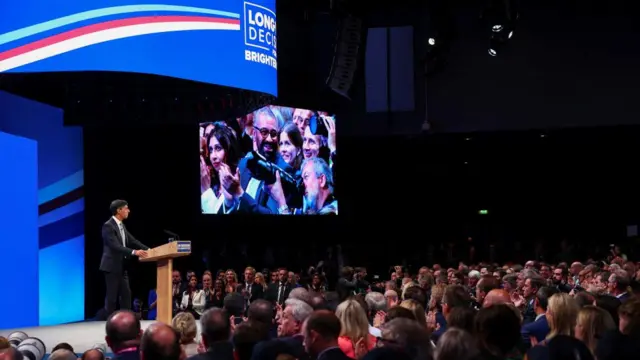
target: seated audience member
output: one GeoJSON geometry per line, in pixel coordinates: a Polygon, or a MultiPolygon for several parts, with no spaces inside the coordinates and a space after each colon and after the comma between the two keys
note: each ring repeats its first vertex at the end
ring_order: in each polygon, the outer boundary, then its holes
{"type": "Polygon", "coordinates": [[[72,353],[76,353],[75,352],[72,346],[69,344],[65,342],[63,342],[58,344],[51,350],[51,354],[52,353],[57,350],[61,349],[65,349],[71,351],[72,353]]]}
{"type": "MultiPolygon", "coordinates": [[[[480,351],[475,340],[471,334],[463,329],[457,328],[450,326],[448,330],[441,336],[436,347],[434,359],[437,360],[479,360],[480,355],[480,351]]],[[[459,309],[454,309],[453,313],[459,309]]]]}
{"type": "Polygon", "coordinates": [[[550,330],[545,313],[546,314],[548,307],[549,298],[560,291],[554,287],[541,287],[538,291],[534,300],[534,310],[536,314],[536,317],[533,322],[523,325],[521,332],[524,349],[531,347],[531,337],[535,337],[535,342],[542,342],[550,332],[550,330]]]}
{"type": "Polygon", "coordinates": [[[279,320],[278,337],[288,337],[300,334],[303,322],[313,311],[310,305],[300,300],[294,299],[287,299],[285,302],[285,307],[279,320]]]}
{"type": "Polygon", "coordinates": [[[502,289],[494,289],[489,292],[485,298],[483,302],[483,307],[487,307],[498,304],[510,304],[512,303],[510,294],[506,290],[502,289]]]}
{"type": "Polygon", "coordinates": [[[182,354],[183,354],[180,344],[180,336],[171,326],[161,323],[154,323],[148,326],[142,337],[140,348],[140,360],[183,360],[182,354]]]}
{"type": "Polygon", "coordinates": [[[607,311],[612,317],[617,328],[619,321],[618,310],[622,302],[617,298],[613,296],[609,295],[598,295],[595,300],[594,305],[599,307],[607,311]]]}
{"type": "Polygon", "coordinates": [[[83,360],[105,360],[105,357],[103,352],[97,349],[91,349],[86,351],[82,354],[82,355],[80,359],[83,360]]]}
{"type": "Polygon", "coordinates": [[[234,292],[226,295],[224,299],[224,304],[223,308],[230,316],[234,316],[238,321],[236,321],[236,326],[241,320],[244,315],[246,303],[244,297],[239,293],[234,292]]]}
{"type": "Polygon", "coordinates": [[[48,359],[53,360],[77,360],[77,355],[69,350],[65,349],[59,349],[55,351],[54,351],[49,355],[48,359]]]}
{"type": "Polygon", "coordinates": [[[626,360],[637,359],[640,352],[640,298],[635,297],[623,302],[619,309],[619,325],[617,330],[607,332],[598,342],[596,349],[596,356],[598,360],[626,360]]]}
{"type": "Polygon", "coordinates": [[[493,276],[488,274],[483,276],[482,276],[476,285],[475,292],[475,300],[478,307],[482,306],[485,298],[490,291],[500,288],[500,284],[498,280],[493,276]]]}
{"type": "Polygon", "coordinates": [[[603,337],[605,333],[616,329],[616,326],[610,314],[605,310],[592,305],[581,308],[577,318],[575,330],[575,337],[583,342],[589,349],[591,353],[595,355],[598,340],[603,337]]]}
{"type": "Polygon", "coordinates": [[[250,321],[246,321],[237,325],[235,328],[232,339],[232,342],[234,346],[235,360],[251,360],[255,345],[256,346],[260,342],[268,340],[268,330],[262,323],[250,321]]]}
{"type": "Polygon", "coordinates": [[[390,322],[391,321],[397,318],[403,318],[411,320],[416,321],[416,318],[414,313],[410,310],[399,306],[395,306],[395,307],[390,308],[387,312],[385,316],[384,323],[390,322]]]}
{"type": "Polygon", "coordinates": [[[585,291],[580,291],[574,295],[574,298],[579,308],[593,304],[595,300],[595,297],[591,294],[585,291]]]}
{"type": "Polygon", "coordinates": [[[563,293],[558,293],[553,295],[549,298],[546,316],[550,331],[546,339],[540,344],[543,344],[555,335],[562,335],[573,336],[579,309],[577,302],[569,294],[563,293]]]}
{"type": "Polygon", "coordinates": [[[373,336],[378,337],[380,336],[380,330],[376,327],[380,324],[375,324],[374,321],[376,315],[381,316],[387,309],[387,303],[385,298],[383,294],[378,292],[371,292],[365,295],[365,301],[367,305],[368,312],[367,316],[368,316],[369,323],[374,326],[370,326],[370,332],[373,336]]]}
{"type": "Polygon", "coordinates": [[[180,336],[180,343],[183,348],[186,355],[191,356],[197,354],[198,344],[196,340],[197,332],[197,325],[194,316],[190,313],[183,312],[176,315],[173,319],[171,324],[173,328],[180,336]]]}
{"type": "Polygon", "coordinates": [[[341,324],[341,331],[338,343],[341,350],[349,357],[356,358],[355,350],[358,343],[363,341],[365,349],[369,350],[375,346],[376,338],[369,333],[369,323],[365,311],[357,301],[352,299],[349,299],[342,302],[337,308],[335,313],[341,324]]]}
{"type": "Polygon", "coordinates": [[[426,314],[424,309],[417,301],[413,300],[404,300],[399,306],[407,309],[413,312],[415,316],[417,321],[422,325],[426,327],[427,325],[426,314]]]}
{"type": "Polygon", "coordinates": [[[319,310],[311,314],[304,323],[302,332],[304,337],[304,344],[306,352],[312,358],[318,360],[351,360],[338,346],[338,338],[341,333],[341,322],[335,314],[329,311],[323,310],[319,310]]]}
{"type": "Polygon", "coordinates": [[[247,314],[247,320],[263,324],[268,330],[269,338],[273,338],[277,337],[277,325],[273,322],[274,314],[273,305],[269,301],[262,299],[258,299],[251,302],[248,309],[247,314]]]}
{"type": "Polygon", "coordinates": [[[525,360],[564,360],[569,359],[590,360],[594,360],[594,357],[584,343],[570,336],[564,335],[558,335],[551,339],[546,346],[536,346],[530,349],[525,356],[525,360]]]}
{"type": "Polygon", "coordinates": [[[209,360],[213,359],[220,360],[234,360],[233,346],[230,341],[231,335],[231,329],[230,316],[225,310],[218,308],[211,308],[203,313],[200,321],[202,329],[201,330],[202,344],[206,351],[190,357],[189,360],[209,360]]]}
{"type": "Polygon", "coordinates": [[[151,289],[149,292],[148,296],[148,300],[149,306],[147,314],[147,320],[156,320],[157,314],[157,294],[156,289],[151,289]]]}
{"type": "Polygon", "coordinates": [[[475,317],[477,311],[472,308],[455,307],[449,313],[446,319],[448,328],[452,327],[464,330],[469,333],[473,333],[475,317]]]}
{"type": "Polygon", "coordinates": [[[447,327],[446,318],[453,308],[458,307],[467,308],[471,307],[471,300],[470,296],[464,287],[460,285],[450,285],[445,288],[441,304],[442,310],[442,314],[445,320],[444,323],[439,323],[439,326],[431,335],[433,341],[437,342],[438,338],[445,332],[447,327]]]}
{"type": "Polygon", "coordinates": [[[106,335],[105,339],[107,344],[111,349],[115,355],[114,359],[119,360],[135,360],[139,359],[138,347],[139,347],[142,334],[140,321],[133,312],[126,310],[120,310],[111,314],[107,320],[106,325],[106,335]]]}
{"type": "Polygon", "coordinates": [[[400,348],[407,352],[412,359],[431,359],[433,352],[433,345],[429,338],[429,334],[428,330],[417,322],[412,320],[398,318],[384,324],[381,329],[381,335],[378,346],[400,348]]]}
{"type": "Polygon", "coordinates": [[[480,347],[480,351],[484,359],[504,359],[513,355],[517,352],[516,346],[519,345],[521,337],[519,333],[521,324],[519,319],[510,306],[504,304],[500,304],[488,306],[486,306],[479,310],[476,316],[474,333],[480,347]]]}

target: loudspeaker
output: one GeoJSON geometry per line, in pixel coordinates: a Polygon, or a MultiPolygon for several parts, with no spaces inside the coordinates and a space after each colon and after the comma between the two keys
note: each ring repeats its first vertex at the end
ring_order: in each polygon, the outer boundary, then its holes
{"type": "Polygon", "coordinates": [[[340,95],[350,99],[349,93],[354,81],[359,65],[364,53],[365,35],[366,29],[361,18],[352,16],[345,16],[341,21],[336,40],[335,50],[330,73],[326,83],[330,89],[340,95]]]}

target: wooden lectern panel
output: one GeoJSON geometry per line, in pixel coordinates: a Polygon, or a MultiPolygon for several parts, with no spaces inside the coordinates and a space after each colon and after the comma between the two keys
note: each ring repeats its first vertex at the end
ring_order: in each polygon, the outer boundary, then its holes
{"type": "Polygon", "coordinates": [[[172,279],[173,265],[173,258],[189,255],[191,251],[191,241],[174,241],[154,248],[147,251],[148,255],[146,258],[140,258],[139,260],[145,262],[155,261],[157,268],[157,282],[156,286],[157,300],[156,306],[157,310],[157,320],[167,324],[171,324],[173,309],[172,279]]]}
{"type": "Polygon", "coordinates": [[[172,290],[172,283],[173,261],[170,257],[166,259],[162,259],[157,262],[157,284],[156,289],[157,297],[157,301],[156,305],[157,309],[157,320],[170,325],[172,318],[173,297],[172,290]]]}

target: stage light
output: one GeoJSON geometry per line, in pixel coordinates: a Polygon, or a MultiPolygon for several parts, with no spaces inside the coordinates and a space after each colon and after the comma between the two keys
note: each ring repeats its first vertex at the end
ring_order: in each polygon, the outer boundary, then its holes
{"type": "Polygon", "coordinates": [[[482,209],[478,211],[478,214],[481,215],[488,215],[489,213],[489,211],[485,209],[482,209]]]}
{"type": "Polygon", "coordinates": [[[7,338],[12,347],[17,348],[22,341],[28,338],[28,336],[26,333],[19,331],[15,331],[17,332],[12,332],[7,338]]]}
{"type": "Polygon", "coordinates": [[[46,352],[46,347],[42,340],[34,337],[29,337],[24,340],[18,345],[17,350],[19,352],[26,358],[30,360],[42,360],[46,352]]]}
{"type": "Polygon", "coordinates": [[[488,0],[486,9],[482,16],[487,18],[491,27],[490,42],[488,52],[489,56],[496,56],[501,53],[504,47],[513,36],[517,22],[519,18],[518,8],[518,4],[517,0],[488,0]]]}

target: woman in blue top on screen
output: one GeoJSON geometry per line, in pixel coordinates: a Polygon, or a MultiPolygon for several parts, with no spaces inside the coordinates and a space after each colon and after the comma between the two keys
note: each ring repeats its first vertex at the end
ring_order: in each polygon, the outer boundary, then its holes
{"type": "Polygon", "coordinates": [[[148,299],[149,307],[147,315],[147,319],[150,320],[155,320],[157,315],[157,296],[156,289],[151,289],[149,292],[148,299]]]}
{"type": "Polygon", "coordinates": [[[224,204],[224,189],[220,186],[220,182],[218,172],[222,166],[228,166],[234,173],[241,155],[238,141],[232,129],[222,122],[218,122],[207,136],[205,153],[201,154],[201,200],[202,212],[208,214],[227,213],[231,209],[225,209],[224,204]]]}
{"type": "Polygon", "coordinates": [[[279,151],[284,161],[292,167],[295,171],[299,171],[303,158],[302,152],[303,140],[302,136],[297,125],[292,122],[285,125],[281,131],[279,139],[279,151]]]}

